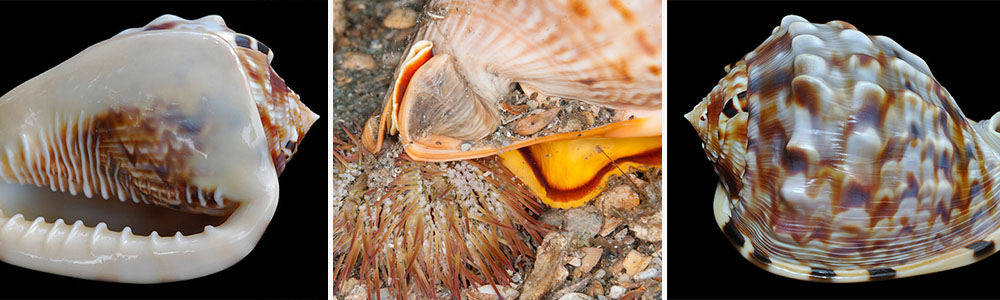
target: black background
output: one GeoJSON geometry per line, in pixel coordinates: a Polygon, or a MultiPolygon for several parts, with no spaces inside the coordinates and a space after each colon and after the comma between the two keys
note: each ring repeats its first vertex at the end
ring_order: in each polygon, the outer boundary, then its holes
{"type": "Polygon", "coordinates": [[[89,46],[111,37],[124,29],[143,26],[162,14],[170,13],[186,19],[195,19],[211,14],[221,15],[232,30],[252,36],[273,49],[275,55],[272,66],[308,107],[321,116],[304,139],[297,153],[280,177],[280,201],[275,214],[261,240],[247,257],[229,269],[201,278],[180,282],[150,285],[121,284],[83,280],[38,272],[0,263],[0,298],[40,297],[45,298],[274,298],[327,298],[328,223],[327,178],[327,128],[328,26],[326,1],[312,2],[232,2],[216,3],[194,2],[147,2],[59,3],[48,2],[20,3],[0,2],[0,94],[64,61],[89,46]]]}
{"type": "Polygon", "coordinates": [[[1000,99],[997,95],[997,60],[1000,56],[996,43],[998,36],[1000,3],[955,3],[783,2],[757,3],[697,2],[667,2],[667,103],[668,153],[667,238],[667,296],[676,298],[997,298],[994,287],[1000,284],[1000,257],[994,256],[965,267],[926,275],[886,281],[849,284],[814,283],[784,278],[760,269],[744,259],[726,239],[713,218],[712,199],[718,178],[700,145],[700,139],[683,115],[696,105],[725,74],[723,66],[737,61],[764,41],[785,15],[796,14],[814,23],[842,20],[852,24],[865,34],[887,36],[926,61],[937,80],[950,92],[967,117],[976,121],[989,118],[1000,109],[1000,99]]]}

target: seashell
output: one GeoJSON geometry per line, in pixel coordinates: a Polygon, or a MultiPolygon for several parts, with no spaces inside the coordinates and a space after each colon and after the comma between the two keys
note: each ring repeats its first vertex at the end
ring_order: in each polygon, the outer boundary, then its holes
{"type": "Polygon", "coordinates": [[[770,272],[795,279],[831,282],[853,282],[906,277],[951,269],[970,264],[995,252],[1000,230],[994,175],[998,165],[1000,113],[981,123],[967,119],[947,90],[936,81],[925,62],[885,36],[867,36],[843,20],[814,25],[799,16],[786,16],[763,44],[732,65],[717,86],[685,117],[694,125],[720,178],[713,205],[720,228],[746,259],[770,272]]]}
{"type": "MultiPolygon", "coordinates": [[[[379,153],[385,133],[398,134],[407,154],[417,161],[445,161],[475,158],[504,153],[542,143],[577,139],[636,138],[660,136],[662,131],[660,118],[661,98],[660,1],[604,2],[568,1],[505,1],[490,3],[478,1],[442,0],[429,2],[425,10],[426,18],[401,63],[381,113],[368,120],[361,139],[369,152],[379,153]],[[516,86],[539,93],[541,98],[552,97],[579,100],[585,104],[611,111],[615,120],[587,128],[570,128],[561,130],[544,119],[563,119],[570,111],[565,109],[557,116],[524,116],[530,114],[502,101],[516,86]],[[506,112],[519,111],[518,117],[539,118],[537,125],[502,121],[501,110],[506,112]]],[[[658,140],[637,152],[659,151],[660,144],[658,140]]],[[[542,110],[558,111],[559,101],[542,110]]],[[[578,174],[587,179],[601,177],[594,174],[578,174]]],[[[585,149],[595,150],[594,142],[585,149]]]]}
{"type": "Polygon", "coordinates": [[[128,29],[89,48],[0,96],[0,175],[3,198],[0,203],[0,259],[14,265],[49,273],[94,280],[145,283],[185,280],[218,272],[238,262],[252,250],[274,213],[278,198],[278,176],[317,117],[269,66],[274,54],[263,43],[229,29],[220,16],[212,15],[193,21],[165,14],[141,28],[128,29]],[[144,217],[155,209],[165,219],[191,214],[190,218],[148,228],[133,227],[128,222],[144,217]],[[76,202],[103,201],[98,199],[55,199],[80,197],[114,199],[114,212],[76,211],[76,202]],[[31,194],[26,184],[61,192],[37,199],[26,197],[31,194]],[[79,215],[81,219],[45,219],[45,215],[79,215]],[[95,225],[84,224],[106,216],[95,225]]]}

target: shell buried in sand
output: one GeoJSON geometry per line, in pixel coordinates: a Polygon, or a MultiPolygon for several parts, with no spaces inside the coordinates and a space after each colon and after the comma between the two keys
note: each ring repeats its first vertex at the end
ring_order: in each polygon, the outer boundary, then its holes
{"type": "Polygon", "coordinates": [[[633,160],[624,167],[660,166],[661,133],[661,22],[659,1],[599,2],[562,1],[502,1],[496,5],[474,1],[443,0],[430,2],[425,9],[429,16],[419,30],[400,63],[382,109],[366,122],[361,139],[368,152],[379,153],[386,135],[397,135],[408,156],[418,161],[451,161],[498,155],[550,206],[567,208],[581,205],[599,193],[619,156],[594,149],[615,149],[621,153],[645,153],[653,159],[633,160]],[[532,105],[502,100],[517,87],[533,98],[532,105]],[[563,168],[585,159],[594,164],[570,173],[563,168]],[[570,176],[566,182],[552,182],[556,176],[570,176]],[[558,154],[548,152],[569,147],[576,149],[558,154]],[[544,163],[525,152],[547,159],[544,163]],[[560,146],[539,146],[564,141],[560,146]]]}
{"type": "Polygon", "coordinates": [[[995,241],[1000,235],[1000,213],[995,178],[997,174],[1000,114],[980,123],[967,119],[947,90],[938,83],[924,61],[885,36],[867,36],[843,20],[815,25],[798,16],[787,16],[764,43],[735,63],[715,88],[686,116],[701,137],[705,151],[720,177],[714,205],[718,225],[745,258],[770,272],[795,279],[831,282],[854,282],[905,277],[946,270],[969,264],[996,252],[995,241]]]}
{"type": "Polygon", "coordinates": [[[214,15],[191,21],[165,14],[143,27],[125,30],[110,39],[96,44],[55,67],[7,92],[0,100],[0,178],[5,182],[0,189],[0,257],[4,262],[44,272],[87,279],[136,283],[148,283],[184,280],[212,274],[235,264],[251,251],[266,228],[278,204],[278,176],[317,116],[304,106],[269,65],[275,54],[263,43],[227,28],[222,18],[214,15]],[[100,202],[96,208],[76,208],[81,202],[100,202]]]}

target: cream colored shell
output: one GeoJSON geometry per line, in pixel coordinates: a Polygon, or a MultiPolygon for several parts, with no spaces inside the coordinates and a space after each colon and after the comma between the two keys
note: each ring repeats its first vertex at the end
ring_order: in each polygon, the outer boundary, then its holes
{"type": "MultiPolygon", "coordinates": [[[[211,274],[235,264],[251,251],[273,215],[278,199],[277,173],[261,116],[269,111],[260,107],[262,86],[250,79],[245,50],[233,45],[232,34],[217,15],[190,22],[168,15],[157,19],[144,30],[129,30],[95,45],[5,94],[0,100],[0,176],[6,183],[29,184],[93,198],[84,201],[126,201],[143,202],[181,209],[203,207],[210,213],[225,206],[233,214],[219,226],[206,226],[202,232],[188,235],[154,231],[148,235],[135,235],[129,226],[118,232],[103,222],[91,227],[75,220],[26,220],[17,210],[0,208],[0,257],[4,262],[44,272],[95,280],[146,283],[184,280],[211,274]],[[147,30],[151,26],[163,24],[164,20],[206,25],[166,30],[147,30]],[[114,160],[121,155],[134,158],[132,163],[114,160]],[[230,35],[222,34],[204,28],[225,29],[230,35]]],[[[300,113],[313,118],[303,127],[307,129],[316,116],[306,109],[300,113]]],[[[265,64],[274,54],[256,53],[265,64]]],[[[28,199],[3,199],[14,202],[28,199]]]]}

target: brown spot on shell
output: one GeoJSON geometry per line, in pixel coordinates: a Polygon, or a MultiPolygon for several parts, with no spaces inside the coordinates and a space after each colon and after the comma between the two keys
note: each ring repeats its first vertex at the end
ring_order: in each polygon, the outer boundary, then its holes
{"type": "Polygon", "coordinates": [[[629,73],[628,68],[629,68],[627,59],[621,56],[616,62],[612,63],[612,67],[621,77],[625,82],[632,82],[633,80],[632,76],[629,73]]]}
{"type": "Polygon", "coordinates": [[[659,45],[654,45],[647,39],[645,31],[640,29],[635,32],[635,35],[638,43],[643,50],[646,54],[651,56],[656,55],[659,49],[659,45]]]}
{"type": "Polygon", "coordinates": [[[650,73],[651,73],[658,76],[661,75],[661,70],[659,66],[652,65],[648,66],[650,73]]]}
{"type": "Polygon", "coordinates": [[[619,0],[610,0],[610,3],[626,22],[631,23],[636,22],[634,14],[619,0]]]}
{"type": "Polygon", "coordinates": [[[570,0],[568,4],[569,4],[570,9],[576,16],[584,18],[589,16],[589,9],[584,1],[580,0],[570,0]]]}

